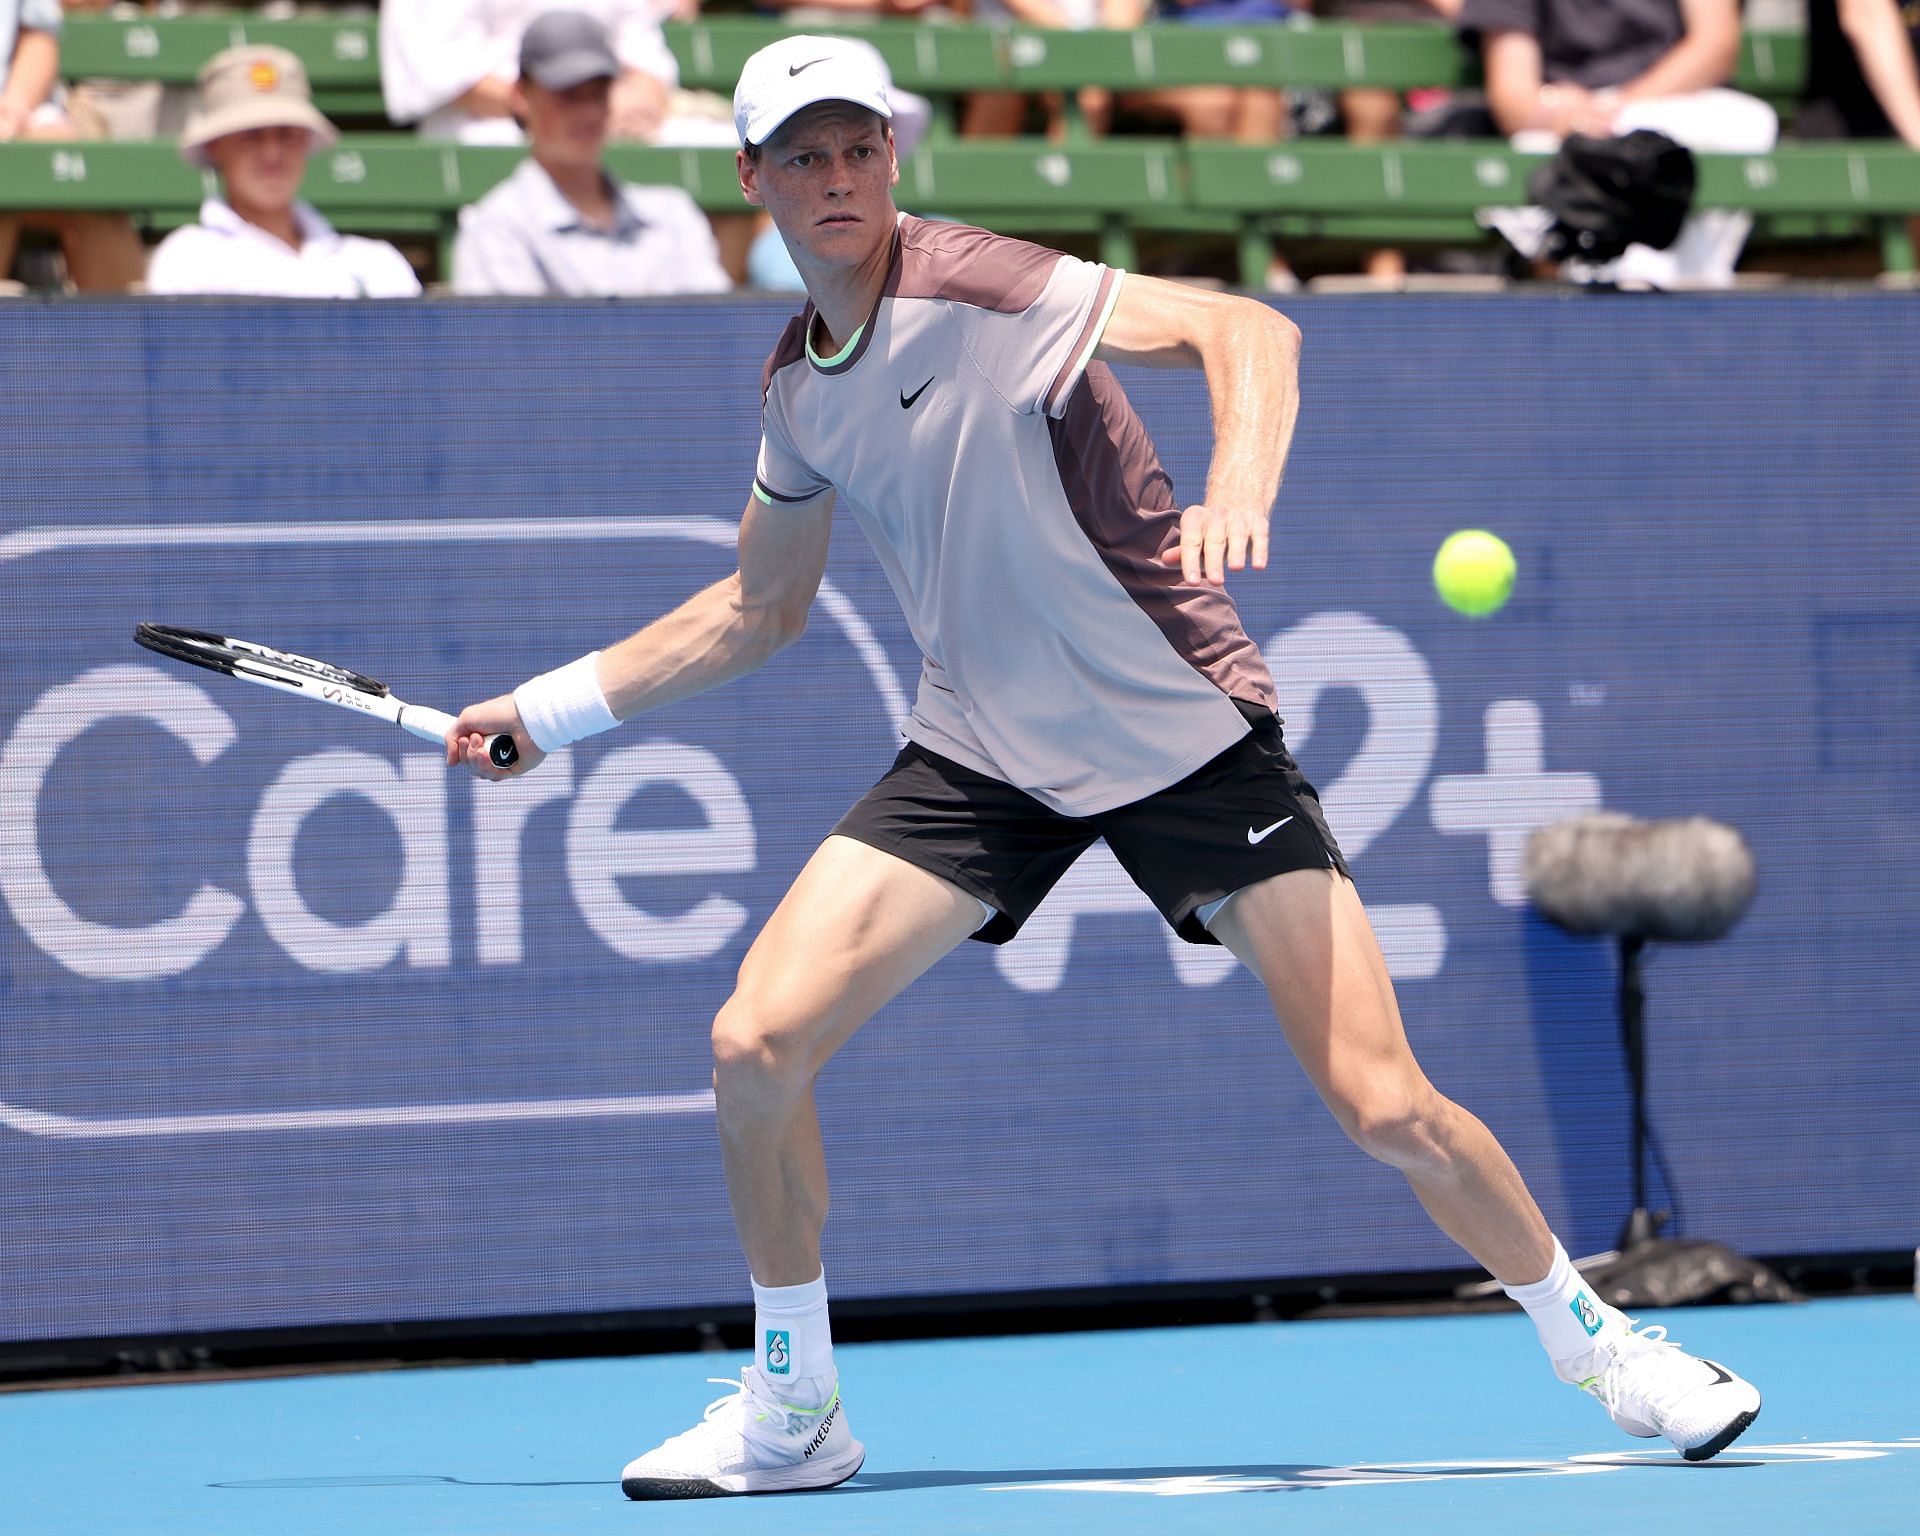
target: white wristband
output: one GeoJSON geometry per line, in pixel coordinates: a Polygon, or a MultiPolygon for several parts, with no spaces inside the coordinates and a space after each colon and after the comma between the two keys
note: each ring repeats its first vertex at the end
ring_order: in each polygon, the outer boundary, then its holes
{"type": "Polygon", "coordinates": [[[527,734],[542,752],[551,752],[559,747],[612,728],[620,723],[611,711],[597,678],[597,650],[557,669],[528,680],[515,690],[514,699],[527,734]]]}

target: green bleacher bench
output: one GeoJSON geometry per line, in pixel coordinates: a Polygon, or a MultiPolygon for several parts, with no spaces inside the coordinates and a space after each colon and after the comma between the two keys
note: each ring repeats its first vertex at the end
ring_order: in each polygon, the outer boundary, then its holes
{"type": "MultiPolygon", "coordinates": [[[[1331,141],[1290,141],[1266,147],[1137,139],[1066,147],[1035,139],[928,144],[902,165],[901,206],[1025,231],[1093,231],[1104,261],[1136,267],[1135,230],[1208,230],[1240,236],[1242,280],[1252,287],[1264,273],[1264,240],[1273,233],[1414,242],[1478,240],[1477,209],[1521,202],[1536,158],[1518,154],[1497,140],[1358,147],[1331,141]]],[[[1769,156],[1700,156],[1699,203],[1781,217],[1870,220],[1880,229],[1889,269],[1912,270],[1903,216],[1920,209],[1920,156],[1895,145],[1786,146],[1769,156]]],[[[311,161],[303,193],[343,229],[380,234],[431,233],[450,240],[459,210],[512,172],[521,150],[432,143],[395,135],[349,136],[311,161]]],[[[133,209],[160,228],[188,220],[215,185],[210,175],[185,166],[170,143],[0,144],[0,208],[133,209]]],[[[742,212],[731,150],[618,146],[608,151],[611,166],[630,181],[681,186],[711,212],[742,212]]]]}
{"type": "MultiPolygon", "coordinates": [[[[995,29],[973,24],[923,24],[895,21],[804,28],[810,32],[839,33],[866,39],[880,51],[897,86],[933,96],[1002,88],[1007,84],[1004,35],[995,29]]],[[[799,29],[753,17],[719,17],[686,24],[669,24],[663,29],[688,88],[709,89],[730,96],[746,59],[768,42],[799,29]]]]}
{"type": "MultiPolygon", "coordinates": [[[[952,139],[952,103],[970,90],[1146,89],[1199,84],[1295,87],[1471,85],[1478,66],[1447,26],[1182,27],[1076,32],[885,21],[830,28],[873,41],[901,86],[934,98],[945,126],[902,168],[901,204],[976,219],[1018,232],[1094,233],[1104,260],[1134,266],[1136,229],[1237,235],[1243,281],[1258,281],[1272,235],[1415,243],[1481,240],[1474,209],[1520,195],[1528,162],[1499,144],[1426,144],[1363,150],[1334,141],[1289,142],[1267,147],[1129,139],[1058,144],[952,139]]],[[[269,20],[238,12],[170,18],[69,17],[63,44],[63,75],[191,83],[205,60],[229,45],[274,42],[303,59],[323,110],[342,118],[381,118],[377,24],[371,16],[269,20]]],[[[394,234],[430,232],[449,240],[456,210],[509,173],[518,152],[355,136],[313,163],[306,192],[344,228],[394,234]]],[[[1913,254],[1893,213],[1919,207],[1912,180],[1920,159],[1901,150],[1787,148],[1779,156],[1703,161],[1701,197],[1822,229],[1821,220],[1875,218],[1890,267],[1910,270],[1913,254]]],[[[135,208],[160,229],[190,219],[210,184],[161,145],[0,146],[0,205],[135,208]]],[[[665,28],[687,86],[729,92],[747,56],[787,27],[760,17],[719,17],[665,28]]],[[[710,212],[740,209],[730,151],[617,147],[609,158],[623,176],[683,186],[710,212]]],[[[1777,101],[1794,96],[1805,68],[1804,38],[1796,33],[1747,33],[1736,84],[1777,101]]]]}
{"type": "MultiPolygon", "coordinates": [[[[1138,264],[1129,223],[1157,208],[1176,220],[1185,207],[1185,177],[1178,145],[1170,141],[1088,146],[1070,151],[1038,140],[923,148],[902,167],[902,205],[1044,229],[1086,229],[1100,234],[1103,259],[1124,267],[1138,264]]],[[[435,233],[445,246],[455,229],[458,211],[507,177],[523,155],[520,149],[439,144],[394,135],[350,136],[311,159],[301,193],[343,230],[380,234],[435,233]]],[[[0,144],[0,209],[136,210],[158,229],[190,221],[218,185],[213,175],[185,165],[171,144],[95,142],[0,144]]],[[[708,211],[745,213],[731,150],[618,145],[608,149],[608,164],[634,183],[682,186],[708,211]]]]}
{"type": "Polygon", "coordinates": [[[144,19],[79,14],[66,17],[61,44],[61,70],[64,78],[154,80],[177,85],[193,85],[203,63],[224,49],[247,44],[273,44],[287,49],[303,61],[320,108],[335,116],[380,116],[384,110],[380,84],[377,22],[372,16],[267,20],[245,12],[144,19]]]}
{"type": "MultiPolygon", "coordinates": [[[[1449,27],[1420,25],[1200,27],[1161,24],[1130,31],[1062,31],[886,21],[821,29],[867,38],[880,48],[899,86],[940,99],[988,89],[1049,90],[1091,85],[1123,90],[1199,84],[1330,88],[1364,84],[1396,89],[1470,84],[1478,68],[1449,27]]],[[[380,111],[377,23],[372,17],[265,19],[238,10],[230,14],[134,19],[77,13],[66,20],[61,71],[68,78],[150,79],[189,85],[206,59],[230,45],[272,42],[302,58],[322,108],[337,115],[376,116],[380,111]]],[[[757,47],[793,29],[765,19],[740,17],[669,25],[664,29],[687,85],[730,94],[743,62],[757,47]]],[[[1776,101],[1796,95],[1805,69],[1805,40],[1800,34],[1751,32],[1744,37],[1736,85],[1776,101]]]]}
{"type": "Polygon", "coordinates": [[[1398,88],[1465,83],[1473,68],[1453,32],[1441,26],[1391,25],[1303,27],[1276,25],[1237,27],[1161,25],[1129,31],[1049,31],[1015,28],[1006,35],[1009,83],[1025,90],[1062,90],[1091,84],[1123,91],[1197,85],[1333,88],[1358,84],[1398,88]]]}
{"type": "MultiPolygon", "coordinates": [[[[1405,217],[1410,231],[1424,222],[1429,241],[1471,237],[1475,209],[1525,203],[1526,182],[1543,157],[1523,155],[1496,141],[1406,143],[1363,150],[1336,142],[1290,141],[1268,146],[1194,142],[1184,146],[1188,198],[1193,207],[1234,215],[1241,221],[1243,281],[1256,266],[1271,234],[1326,234],[1327,219],[1405,217]]],[[[1744,210],[1764,218],[1821,216],[1870,221],[1879,231],[1887,270],[1911,271],[1914,260],[1905,220],[1920,209],[1920,156],[1896,144],[1813,145],[1788,143],[1765,156],[1699,155],[1695,206],[1744,210]]]]}
{"type": "MultiPolygon", "coordinates": [[[[1189,195],[1194,206],[1253,214],[1301,211],[1457,213],[1464,209],[1524,203],[1527,179],[1544,157],[1519,154],[1497,141],[1412,142],[1361,150],[1335,142],[1305,140],[1260,146],[1195,141],[1184,146],[1189,195]]],[[[1696,206],[1739,209],[1761,214],[1905,215],[1920,209],[1920,155],[1891,143],[1788,144],[1767,155],[1700,155],[1696,206]]]]}

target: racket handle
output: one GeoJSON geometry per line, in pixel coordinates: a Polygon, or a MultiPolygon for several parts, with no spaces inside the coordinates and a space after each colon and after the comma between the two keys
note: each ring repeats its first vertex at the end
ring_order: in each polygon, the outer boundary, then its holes
{"type": "MultiPolygon", "coordinates": [[[[444,744],[445,734],[456,724],[456,718],[444,712],[423,706],[408,705],[404,709],[398,723],[407,731],[423,739],[444,744]]],[[[519,759],[517,747],[510,734],[494,734],[486,737],[484,745],[488,758],[496,767],[505,768],[513,766],[519,759]]]]}

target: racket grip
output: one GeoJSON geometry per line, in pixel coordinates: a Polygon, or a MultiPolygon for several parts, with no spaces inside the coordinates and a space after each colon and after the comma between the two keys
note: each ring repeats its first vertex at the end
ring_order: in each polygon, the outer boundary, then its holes
{"type": "MultiPolygon", "coordinates": [[[[403,710],[399,723],[404,729],[422,739],[444,744],[445,735],[456,723],[455,717],[442,711],[422,706],[407,705],[403,710]]],[[[484,746],[489,759],[496,767],[507,768],[518,762],[519,756],[515,742],[509,733],[486,736],[484,746]]]]}

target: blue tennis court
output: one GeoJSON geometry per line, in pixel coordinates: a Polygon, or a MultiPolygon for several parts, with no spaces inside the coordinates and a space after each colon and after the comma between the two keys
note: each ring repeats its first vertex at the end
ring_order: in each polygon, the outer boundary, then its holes
{"type": "Polygon", "coordinates": [[[839,1352],[853,1429],[869,1446],[864,1472],[835,1492],[640,1506],[621,1497],[616,1476],[626,1459],[690,1423],[704,1402],[702,1378],[739,1369],[735,1355],[705,1354],[29,1393],[0,1402],[9,1531],[19,1536],[111,1530],[159,1536],[397,1536],[646,1531],[1231,1533],[1293,1529],[1318,1533],[1540,1531],[1909,1532],[1920,1504],[1920,1307],[1905,1297],[1874,1297],[1785,1307],[1684,1310],[1659,1315],[1679,1341],[1726,1358],[1767,1394],[1762,1420],[1717,1461],[1689,1467],[1662,1444],[1631,1442],[1546,1371],[1521,1315],[1337,1321],[842,1346],[839,1352]]]}

